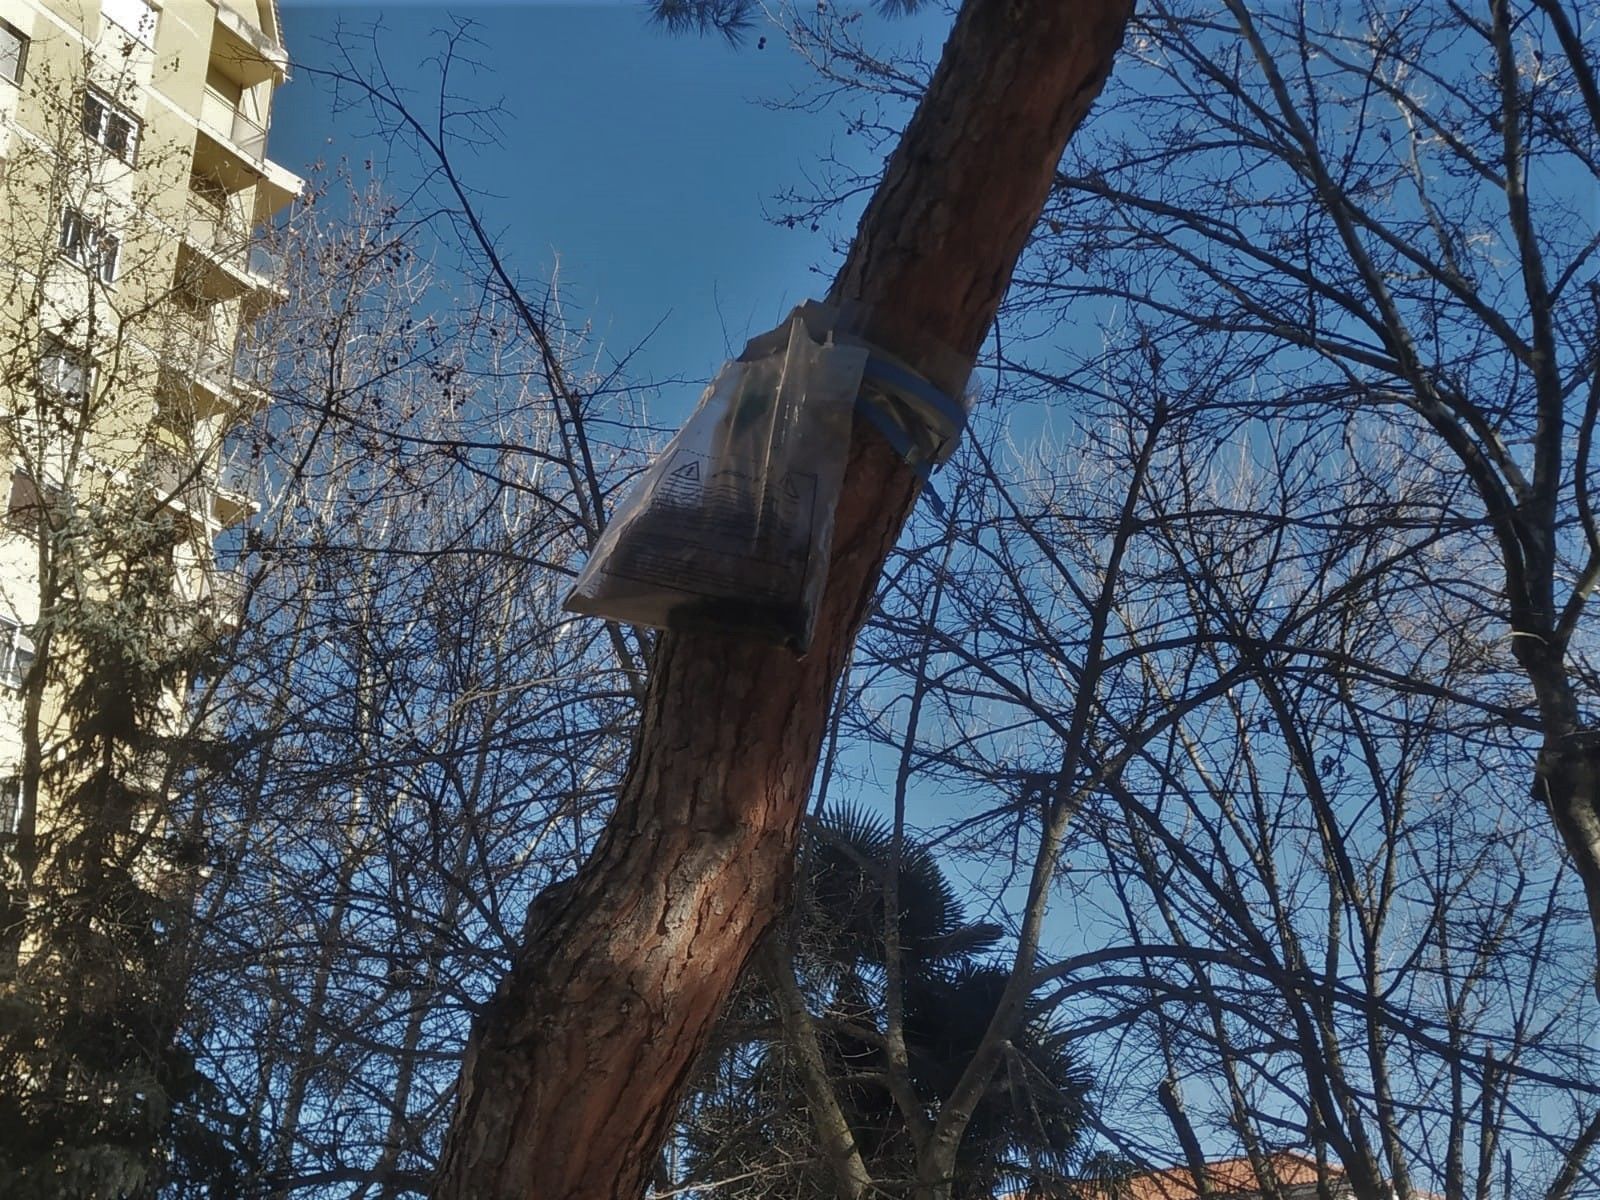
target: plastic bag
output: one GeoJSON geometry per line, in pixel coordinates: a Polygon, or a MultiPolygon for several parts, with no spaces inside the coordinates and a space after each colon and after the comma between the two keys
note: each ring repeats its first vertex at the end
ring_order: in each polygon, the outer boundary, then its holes
{"type": "Polygon", "coordinates": [[[852,413],[868,354],[866,347],[837,344],[825,332],[808,330],[807,319],[821,326],[817,306],[806,306],[781,327],[750,342],[739,359],[724,365],[687,422],[612,517],[565,603],[569,611],[673,630],[754,636],[805,651],[809,644],[826,576],[834,518],[849,446],[852,413]]]}

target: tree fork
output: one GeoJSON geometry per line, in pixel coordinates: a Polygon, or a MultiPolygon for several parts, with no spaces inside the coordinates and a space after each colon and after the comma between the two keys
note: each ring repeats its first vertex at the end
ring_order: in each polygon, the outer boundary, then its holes
{"type": "MultiPolygon", "coordinates": [[[[830,701],[886,559],[916,496],[916,478],[877,435],[857,423],[836,520],[828,583],[809,655],[735,639],[665,633],[658,641],[632,759],[607,828],[575,879],[534,902],[514,965],[474,1024],[434,1192],[438,1200],[628,1200],[642,1193],[696,1059],[756,943],[782,910],[830,701]]],[[[1062,150],[1105,82],[1133,0],[966,0],[938,67],[864,215],[829,299],[868,305],[865,335],[955,390],[976,356],[1047,196],[1062,150]],[[950,349],[967,365],[952,372],[950,349]]]]}

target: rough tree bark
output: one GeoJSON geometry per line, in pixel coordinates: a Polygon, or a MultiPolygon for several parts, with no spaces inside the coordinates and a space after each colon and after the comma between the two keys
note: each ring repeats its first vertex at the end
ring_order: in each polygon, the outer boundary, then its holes
{"type": "MultiPolygon", "coordinates": [[[[641,1195],[688,1075],[746,961],[786,900],[799,825],[821,744],[828,705],[885,560],[915,497],[915,477],[876,435],[857,426],[837,518],[828,584],[811,651],[803,658],[754,642],[677,634],[659,639],[633,757],[608,828],[575,880],[534,903],[516,963],[475,1023],[434,1194],[441,1200],[607,1200],[641,1195]]],[[[954,390],[964,374],[928,351],[941,343],[971,365],[1044,202],[1064,146],[1104,84],[1133,0],[968,0],[958,17],[937,70],[871,202],[828,300],[871,305],[867,336],[954,390]]]]}

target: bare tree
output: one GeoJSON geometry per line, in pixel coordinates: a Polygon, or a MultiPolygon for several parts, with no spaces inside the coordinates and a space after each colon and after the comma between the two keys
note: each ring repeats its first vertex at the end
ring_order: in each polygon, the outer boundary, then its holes
{"type": "MultiPolygon", "coordinates": [[[[1086,946],[1059,969],[1081,975],[1061,997],[1117,996],[1079,1024],[1088,1033],[1151,1022],[1120,1058],[1152,1073],[1128,1097],[1152,1124],[1105,1132],[1132,1159],[1192,1158],[1218,1142],[1250,1154],[1288,1143],[1320,1147],[1327,1171],[1369,1195],[1427,1187],[1485,1196],[1504,1186],[1561,1196],[1591,1180],[1596,1108],[1581,1044],[1592,1015],[1575,977],[1570,874],[1534,818],[1548,804],[1582,878],[1594,792],[1573,764],[1588,736],[1569,720],[1590,693],[1583,608],[1591,583],[1586,465],[1593,412],[1595,312],[1584,285],[1596,246],[1572,203],[1593,191],[1592,43],[1576,15],[1545,3],[1467,13],[1459,7],[1157,5],[1136,24],[1135,65],[1119,76],[1117,116],[1076,144],[1012,294],[1000,367],[1054,404],[1111,427],[1187,407],[1197,412],[1140,505],[1149,566],[1125,566],[1128,630],[1161,631],[1113,658],[1139,667],[1121,694],[1180,697],[1220,668],[1243,666],[1248,675],[1131,759],[1087,812],[1075,853],[1095,856],[1073,891],[1087,931],[1106,919],[1093,882],[1112,872],[1130,945],[1086,946]],[[1112,302],[1092,351],[1048,324],[1112,302]],[[1134,962],[1138,971],[1096,982],[1097,966],[1134,962]],[[1537,759],[1532,807],[1516,773],[1537,759]]],[[[1017,753],[986,752],[974,729],[1026,730],[1030,718],[1002,716],[1021,694],[1041,713],[1072,711],[1043,662],[1081,636],[1044,595],[1080,594],[1058,563],[1102,525],[1082,502],[1054,521],[1016,501],[1042,530],[1032,562],[992,548],[1000,572],[973,588],[970,680],[936,665],[955,733],[921,751],[925,771],[999,781],[1017,753]]],[[[876,59],[822,17],[801,26],[831,87],[855,88],[891,106],[915,90],[919,63],[876,59]]],[[[1002,809],[970,815],[962,832],[976,851],[998,842],[1002,809]]],[[[1101,436],[1075,426],[1063,449],[1074,457],[1116,462],[1101,436]]],[[[892,656],[905,665],[925,624],[908,619],[892,656]]],[[[795,197],[813,219],[830,199],[795,197]]],[[[1055,674],[1080,683],[1070,651],[1055,674]]]]}
{"type": "MultiPolygon", "coordinates": [[[[894,1099],[919,1144],[916,1189],[947,1195],[966,1124],[1031,996],[1048,979],[1081,1037],[1103,1039],[1108,1143],[1130,1160],[1195,1159],[1220,1140],[1254,1159],[1268,1189],[1272,1148],[1304,1144],[1363,1197],[1436,1188],[1485,1196],[1512,1177],[1559,1197],[1582,1185],[1598,1128],[1580,1031],[1593,1010],[1575,989],[1565,882],[1547,838],[1507,796],[1538,740],[1543,797],[1577,778],[1570,723],[1587,678],[1579,616],[1586,591],[1585,406],[1561,441],[1553,398],[1578,397],[1592,380],[1592,317],[1577,294],[1593,247],[1541,232],[1529,275],[1527,155],[1588,163],[1583,47],[1553,3],[1463,26],[1354,8],[1323,20],[1225,8],[1231,24],[1159,6],[1139,29],[1147,76],[1061,185],[1019,279],[1018,311],[1113,299],[1096,362],[1044,370],[1008,348],[1002,367],[1092,416],[1065,446],[1079,464],[1021,491],[1002,482],[1028,462],[975,459],[969,500],[981,514],[952,557],[946,528],[891,565],[863,670],[905,672],[918,714],[896,733],[900,804],[912,776],[973,789],[984,801],[936,837],[965,853],[991,887],[1023,886],[1007,993],[971,1069],[918,1130],[916,1097],[894,1099]],[[1086,945],[1046,947],[1045,904],[1057,892],[1074,902],[1086,945]],[[1572,588],[1561,610],[1532,601],[1542,579],[1572,588]],[[1515,47],[1542,29],[1539,58],[1515,47]]],[[[869,439],[856,449],[828,635],[807,662],[709,641],[662,639],[640,748],[608,833],[575,882],[547,891],[499,946],[513,972],[481,1019],[444,1177],[454,1194],[605,1194],[642,1185],[668,1112],[717,1006],[774,908],[817,749],[827,702],[893,510],[859,478],[898,479],[869,439]],[[782,769],[746,750],[763,729],[788,738],[782,769]],[[719,722],[705,698],[759,677],[729,701],[738,718],[719,722]]],[[[931,247],[877,246],[923,226],[892,206],[922,203],[902,162],[865,220],[839,294],[949,262],[931,247]]],[[[543,329],[493,248],[435,130],[412,122],[501,301],[543,329]]],[[[873,1187],[846,1121],[828,1127],[825,1079],[806,1096],[824,1161],[842,1195],[873,1187]]],[[[322,1013],[352,905],[317,913],[309,1012],[322,1013]]],[[[333,813],[324,823],[349,894],[374,854],[333,813]]],[[[561,443],[581,528],[604,515],[592,469],[561,443]]],[[[913,318],[948,341],[974,345],[984,326],[931,307],[913,318]]],[[[887,1080],[901,1082],[894,981],[887,978],[881,1038],[887,1080]]],[[[1554,806],[1570,852],[1582,828],[1581,779],[1554,806]]],[[[874,86],[909,97],[919,74],[869,67],[874,86]]],[[[822,1014],[789,1007],[791,1054],[822,1014]]],[[[315,1018],[301,1029],[302,1062],[327,1058],[315,1018]]],[[[421,1166],[403,1164],[382,1186],[420,1185],[421,1166]]],[[[924,114],[950,104],[952,66],[924,114]]],[[[401,112],[381,78],[363,94],[401,112]]],[[[298,1085],[299,1129],[318,1085],[298,1085]]],[[[908,329],[875,334],[916,354],[908,329]]]]}
{"type": "MultiPolygon", "coordinates": [[[[428,229],[374,188],[333,185],[281,235],[295,299],[255,329],[258,344],[280,349],[262,382],[272,395],[233,451],[259,482],[262,516],[235,546],[241,628],[196,700],[217,748],[196,786],[211,874],[197,896],[196,1021],[208,1064],[243,1120],[231,1134],[254,1191],[388,1196],[421,1190],[433,1165],[469,1020],[508,961],[529,899],[572,870],[588,847],[624,755],[634,709],[630,663],[618,663],[612,638],[559,612],[562,590],[594,533],[576,500],[542,357],[519,341],[515,318],[491,302],[464,304],[428,229]]],[[[602,386],[561,331],[552,292],[550,335],[573,387],[602,386]]],[[[628,467],[631,453],[592,448],[607,473],[628,467]]]]}
{"type": "Polygon", "coordinates": [[[1519,800],[1480,651],[1481,617],[1417,576],[1439,542],[1397,536],[1441,510],[1437,469],[1401,442],[1267,428],[1228,407],[1229,376],[1166,415],[1130,512],[1128,548],[1114,552],[1118,497],[1106,485],[1139,462],[1150,361],[1137,355],[1146,379],[1104,363],[1068,391],[1078,412],[1061,458],[1030,445],[1003,473],[1032,485],[967,485],[960,550],[951,558],[914,544],[896,559],[858,671],[872,679],[860,730],[918,764],[923,787],[963,798],[955,812],[923,817],[937,842],[961,850],[994,918],[1010,926],[1051,787],[1072,789],[1076,816],[1058,850],[1053,946],[1026,978],[1046,992],[1098,1083],[1094,1106],[1106,1148],[1140,1167],[1229,1155],[1252,1156],[1269,1195],[1274,1152],[1292,1146],[1319,1156],[1325,1185],[1372,1197],[1430,1192],[1493,1195],[1507,1183],[1556,1195],[1590,1177],[1595,1079],[1582,1043],[1593,1020],[1580,913],[1563,897],[1571,882],[1549,828],[1519,800]],[[1097,652],[1093,600],[1107,563],[1121,563],[1097,652]],[[1077,775],[1055,774],[1078,712],[1086,714],[1077,775]],[[880,698],[926,693],[920,722],[895,714],[880,698]],[[940,619],[929,621],[927,597],[941,591],[940,619]],[[1431,675],[1432,687],[1395,686],[1431,675]]]}
{"type": "MultiPolygon", "coordinates": [[[[1226,347],[1258,413],[1366,433],[1384,427],[1423,447],[1448,503],[1434,529],[1451,550],[1431,584],[1498,628],[1482,634],[1483,681],[1511,711],[1519,752],[1532,759],[1533,792],[1562,835],[1600,933],[1600,806],[1587,708],[1593,689],[1584,616],[1599,561],[1587,466],[1596,409],[1596,309],[1588,282],[1596,247],[1579,198],[1593,191],[1600,112],[1592,38],[1579,13],[1556,1],[1414,6],[1401,12],[1370,4],[1259,8],[1232,0],[1218,6],[1154,3],[1142,16],[1122,123],[1066,164],[1048,218],[1058,233],[1018,295],[1047,304],[1090,296],[1124,302],[1179,387],[1187,345],[1226,347]]],[[[1442,684],[1428,671],[1416,686],[1442,684]]]]}

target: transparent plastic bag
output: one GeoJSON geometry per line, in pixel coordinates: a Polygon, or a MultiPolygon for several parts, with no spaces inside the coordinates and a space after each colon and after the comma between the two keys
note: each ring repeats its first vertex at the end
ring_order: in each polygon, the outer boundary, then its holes
{"type": "Polygon", "coordinates": [[[836,344],[826,332],[808,330],[807,321],[821,325],[816,306],[806,306],[780,328],[751,341],[739,359],[724,365],[687,422],[613,515],[565,603],[571,612],[666,629],[754,636],[803,651],[808,647],[824,585],[835,512],[848,451],[853,409],[868,354],[864,347],[836,344]]]}

